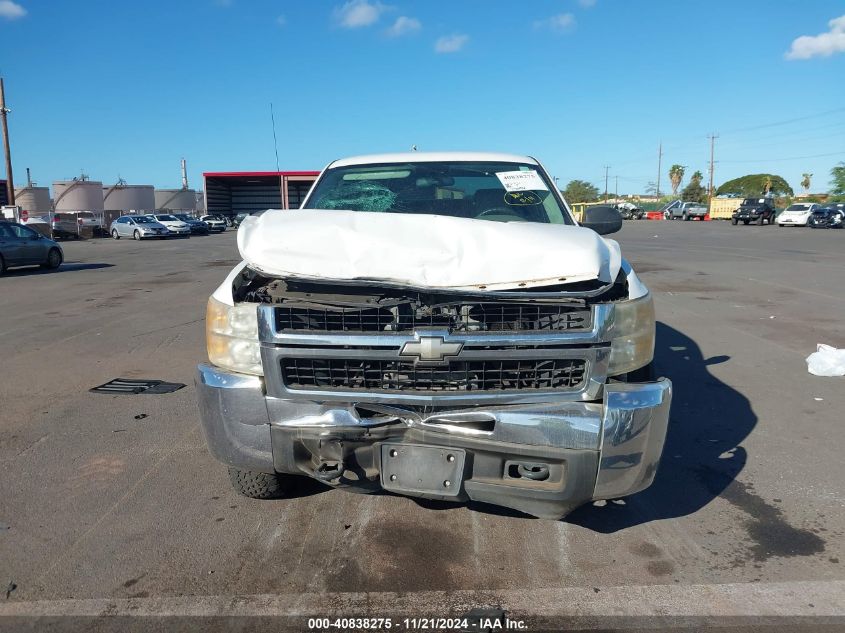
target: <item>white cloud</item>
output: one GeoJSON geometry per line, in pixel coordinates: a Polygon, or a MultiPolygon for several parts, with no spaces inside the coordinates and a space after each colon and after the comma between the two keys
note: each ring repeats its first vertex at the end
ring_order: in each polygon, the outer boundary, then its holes
{"type": "Polygon", "coordinates": [[[18,19],[27,15],[26,9],[12,0],[0,0],[0,17],[10,20],[18,19]]]}
{"type": "Polygon", "coordinates": [[[387,35],[391,37],[397,37],[419,31],[422,26],[421,22],[415,18],[404,16],[399,16],[392,26],[386,30],[387,35]]]}
{"type": "Polygon", "coordinates": [[[564,32],[569,30],[575,26],[575,18],[573,14],[569,13],[563,13],[541,20],[535,21],[534,26],[539,29],[547,29],[558,32],[564,32]]]}
{"type": "Polygon", "coordinates": [[[438,53],[456,53],[463,49],[469,40],[469,36],[464,34],[455,34],[441,37],[435,42],[434,50],[438,53]]]}
{"type": "Polygon", "coordinates": [[[596,5],[597,0],[578,0],[579,3],[581,7],[586,8],[590,8],[596,5]]]}
{"type": "Polygon", "coordinates": [[[276,18],[276,22],[279,27],[284,26],[287,24],[287,20],[285,16],[286,15],[280,15],[276,18]]]}
{"type": "Polygon", "coordinates": [[[793,41],[790,50],[785,54],[785,58],[789,60],[809,59],[815,57],[827,57],[837,53],[845,52],[845,15],[829,20],[829,31],[813,36],[800,36],[793,41]]]}
{"type": "Polygon", "coordinates": [[[383,13],[391,8],[377,1],[373,2],[366,0],[350,0],[334,10],[334,17],[342,27],[351,29],[369,26],[378,21],[383,13]]]}

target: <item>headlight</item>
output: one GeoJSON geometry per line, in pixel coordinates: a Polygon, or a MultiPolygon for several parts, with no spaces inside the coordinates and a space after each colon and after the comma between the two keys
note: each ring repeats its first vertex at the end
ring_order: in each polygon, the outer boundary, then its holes
{"type": "Polygon", "coordinates": [[[257,307],[255,303],[246,303],[230,306],[211,297],[207,303],[206,326],[207,348],[209,360],[212,364],[238,372],[259,375],[263,375],[258,334],[257,307]]]}
{"type": "Polygon", "coordinates": [[[614,319],[611,331],[612,336],[608,375],[613,376],[637,370],[653,360],[655,336],[655,317],[653,299],[649,293],[640,298],[614,304],[614,319]]]}

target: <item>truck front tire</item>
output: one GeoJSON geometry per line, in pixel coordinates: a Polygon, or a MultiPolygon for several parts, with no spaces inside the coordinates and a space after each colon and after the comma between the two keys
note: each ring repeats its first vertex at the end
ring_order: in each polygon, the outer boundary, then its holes
{"type": "Polygon", "coordinates": [[[229,468],[228,471],[231,484],[236,491],[244,496],[256,499],[274,499],[283,497],[288,488],[286,481],[287,477],[274,473],[273,474],[229,468]]]}

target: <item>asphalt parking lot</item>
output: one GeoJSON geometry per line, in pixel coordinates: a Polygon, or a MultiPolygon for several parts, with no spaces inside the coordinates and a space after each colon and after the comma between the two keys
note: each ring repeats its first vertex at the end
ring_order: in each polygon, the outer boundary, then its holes
{"type": "Polygon", "coordinates": [[[726,222],[638,222],[627,222],[618,237],[625,254],[655,294],[658,318],[657,366],[675,385],[672,419],[661,468],[652,488],[619,504],[582,508],[561,522],[537,520],[484,507],[454,507],[386,495],[366,496],[312,486],[296,498],[260,502],[238,496],[230,487],[225,470],[206,451],[195,405],[192,370],[204,356],[204,308],[208,296],[238,259],[234,231],[182,241],[152,242],[97,240],[64,243],[66,262],[58,272],[11,270],[0,282],[0,589],[13,586],[6,601],[0,594],[0,615],[46,613],[56,604],[69,610],[186,608],[234,597],[270,596],[301,609],[337,609],[340,594],[369,592],[370,609],[389,604],[450,606],[497,603],[520,609],[560,609],[562,597],[587,610],[605,595],[624,604],[697,606],[716,594],[724,609],[749,607],[765,588],[773,609],[779,604],[793,614],[814,615],[845,602],[844,379],[810,376],[803,359],[821,342],[845,348],[845,231],[731,225],[726,222]],[[116,377],[155,378],[189,385],[173,394],[117,396],[88,393],[89,389],[116,377]]]}

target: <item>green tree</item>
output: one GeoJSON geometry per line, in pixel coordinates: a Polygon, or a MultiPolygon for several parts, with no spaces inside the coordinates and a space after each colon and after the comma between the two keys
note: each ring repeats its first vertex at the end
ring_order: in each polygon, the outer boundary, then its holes
{"type": "Polygon", "coordinates": [[[589,182],[581,180],[571,180],[562,193],[567,202],[571,203],[592,202],[597,201],[599,197],[599,190],[589,182]]]}
{"type": "Polygon", "coordinates": [[[729,194],[734,194],[743,197],[751,197],[764,195],[768,186],[770,194],[778,197],[785,196],[793,196],[794,192],[787,182],[780,176],[772,174],[750,174],[723,183],[716,191],[716,195],[729,194]]]}
{"type": "Polygon", "coordinates": [[[678,164],[673,164],[668,173],[672,188],[673,196],[677,196],[677,191],[681,183],[682,183],[685,171],[685,167],[678,164]]]}
{"type": "Polygon", "coordinates": [[[839,164],[831,169],[831,183],[832,187],[830,191],[830,195],[840,197],[845,195],[845,162],[840,162],[839,164]]]}
{"type": "Polygon", "coordinates": [[[811,185],[811,181],[813,174],[811,173],[803,173],[801,183],[800,181],[800,186],[804,189],[805,193],[809,192],[811,185]]]}
{"type": "Polygon", "coordinates": [[[700,171],[696,171],[691,175],[689,184],[685,187],[681,193],[681,199],[685,201],[697,202],[702,203],[706,201],[707,197],[706,191],[702,185],[703,175],[700,171]]]}

